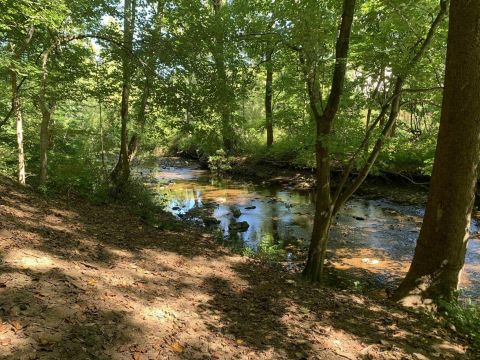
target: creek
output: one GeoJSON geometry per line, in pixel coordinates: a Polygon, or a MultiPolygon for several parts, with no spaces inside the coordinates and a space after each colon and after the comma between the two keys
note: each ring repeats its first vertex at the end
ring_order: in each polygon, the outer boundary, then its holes
{"type": "MultiPolygon", "coordinates": [[[[269,182],[231,177],[217,178],[194,162],[180,161],[166,162],[162,159],[142,165],[136,172],[143,177],[159,196],[165,209],[179,218],[216,227],[219,238],[230,246],[243,252],[272,260],[293,271],[301,271],[305,259],[313,223],[314,207],[313,190],[296,190],[292,187],[276,185],[269,182]]],[[[337,217],[331,231],[327,260],[329,272],[328,281],[340,287],[357,289],[363,292],[372,292],[381,296],[385,289],[393,289],[406,273],[414,252],[415,244],[421,226],[424,209],[423,205],[413,205],[391,201],[381,196],[353,196],[337,217]]],[[[464,270],[461,281],[461,297],[477,300],[480,293],[480,242],[478,238],[477,222],[473,221],[464,270]]]]}

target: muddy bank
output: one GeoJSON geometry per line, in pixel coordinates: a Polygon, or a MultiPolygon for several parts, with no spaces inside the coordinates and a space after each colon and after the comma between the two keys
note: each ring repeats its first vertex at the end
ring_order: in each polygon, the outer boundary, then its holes
{"type": "Polygon", "coordinates": [[[234,254],[214,241],[209,234],[193,229],[165,230],[148,226],[122,205],[96,206],[79,200],[68,204],[60,200],[45,199],[0,177],[0,358],[5,359],[207,359],[421,359],[426,358],[474,359],[476,355],[468,349],[455,332],[430,317],[406,311],[387,301],[380,301],[346,291],[337,291],[303,282],[298,278],[262,263],[234,254]]]}

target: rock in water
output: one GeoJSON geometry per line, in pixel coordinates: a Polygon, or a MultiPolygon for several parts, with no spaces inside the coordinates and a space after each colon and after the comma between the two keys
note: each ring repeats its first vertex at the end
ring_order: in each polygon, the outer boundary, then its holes
{"type": "Polygon", "coordinates": [[[217,219],[213,217],[206,217],[202,219],[206,227],[213,226],[220,224],[220,221],[217,219]]]}
{"type": "Polygon", "coordinates": [[[231,208],[231,212],[233,216],[233,217],[238,218],[241,216],[241,212],[240,209],[236,208],[237,207],[233,207],[231,208]]]}
{"type": "Polygon", "coordinates": [[[244,221],[243,222],[239,222],[230,224],[229,227],[230,232],[244,232],[248,230],[249,226],[248,222],[244,221]]]}

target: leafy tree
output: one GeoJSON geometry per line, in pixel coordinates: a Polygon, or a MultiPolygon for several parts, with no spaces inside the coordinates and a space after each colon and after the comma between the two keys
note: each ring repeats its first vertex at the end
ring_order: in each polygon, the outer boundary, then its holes
{"type": "Polygon", "coordinates": [[[428,300],[442,298],[451,301],[456,295],[460,273],[464,264],[466,248],[469,237],[470,218],[473,207],[478,173],[478,161],[480,153],[480,109],[476,95],[480,90],[480,75],[477,67],[480,60],[480,36],[477,24],[480,18],[480,4],[468,1],[453,1],[450,8],[450,17],[444,93],[439,133],[428,201],[423,224],[417,244],[415,254],[409,272],[394,296],[409,305],[428,304],[428,300]]]}

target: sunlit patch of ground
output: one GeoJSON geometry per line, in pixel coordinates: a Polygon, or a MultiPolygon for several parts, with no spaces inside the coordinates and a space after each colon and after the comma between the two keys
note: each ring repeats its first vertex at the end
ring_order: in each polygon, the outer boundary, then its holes
{"type": "MultiPolygon", "coordinates": [[[[428,318],[406,312],[384,301],[376,301],[360,295],[315,286],[263,263],[235,255],[218,245],[206,234],[190,228],[179,232],[165,231],[149,227],[130,215],[126,209],[117,205],[105,207],[92,206],[79,200],[69,208],[61,202],[50,204],[0,178],[0,358],[11,359],[320,359],[354,359],[362,356],[375,359],[414,359],[415,353],[438,358],[469,358],[462,343],[450,332],[432,323],[428,318]],[[26,202],[28,207],[15,206],[26,202]]],[[[366,262],[362,265],[369,269],[374,265],[389,266],[381,263],[366,262]]],[[[374,259],[374,254],[363,254],[359,257],[374,259]]]]}

